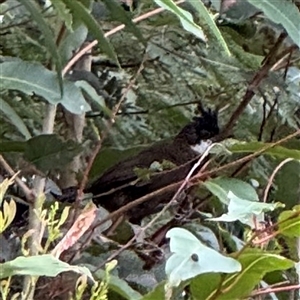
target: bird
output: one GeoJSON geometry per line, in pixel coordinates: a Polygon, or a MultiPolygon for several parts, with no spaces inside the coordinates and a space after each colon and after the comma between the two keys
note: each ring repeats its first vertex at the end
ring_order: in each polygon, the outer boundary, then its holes
{"type": "MultiPolygon", "coordinates": [[[[157,190],[176,182],[183,180],[186,176],[198,157],[203,153],[212,142],[212,139],[219,134],[219,129],[217,112],[210,109],[206,110],[199,104],[198,109],[202,115],[195,117],[186,125],[182,129],[174,138],[168,141],[161,141],[143,150],[136,155],[128,158],[117,163],[105,171],[84,190],[84,193],[93,193],[93,202],[112,212],[139,198],[152,193],[157,190]],[[160,165],[167,161],[173,168],[152,173],[148,178],[139,178],[137,170],[146,169],[150,170],[154,163],[160,165]]],[[[157,194],[126,212],[128,219],[133,223],[140,223],[144,217],[156,212],[158,206],[171,200],[174,190],[169,190],[166,192],[157,194]]]]}

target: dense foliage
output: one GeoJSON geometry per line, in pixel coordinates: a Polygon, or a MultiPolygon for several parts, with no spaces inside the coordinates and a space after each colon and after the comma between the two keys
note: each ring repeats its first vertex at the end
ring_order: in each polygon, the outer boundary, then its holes
{"type": "MultiPolygon", "coordinates": [[[[126,1],[108,0],[0,0],[1,16],[0,97],[0,245],[0,291],[3,299],[203,299],[299,299],[300,219],[300,30],[300,2],[296,0],[273,0],[187,1],[155,0],[126,1]],[[177,193],[156,214],[147,216],[139,226],[117,216],[126,215],[126,207],[112,214],[92,204],[91,195],[83,195],[83,189],[109,167],[155,142],[170,139],[194,117],[199,103],[217,111],[221,132],[218,139],[200,159],[209,161],[184,182],[175,182],[177,193]],[[58,202],[56,196],[69,186],[78,186],[79,192],[75,204],[58,202]],[[181,207],[180,198],[189,197],[188,207],[181,207]]],[[[142,181],[151,178],[153,169],[136,169],[142,181]]],[[[165,165],[157,163],[154,172],[164,172],[165,165]]]]}

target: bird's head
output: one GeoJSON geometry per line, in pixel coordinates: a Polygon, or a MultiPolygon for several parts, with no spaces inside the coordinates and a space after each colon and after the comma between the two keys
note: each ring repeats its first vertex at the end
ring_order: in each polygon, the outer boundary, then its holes
{"type": "MultiPolygon", "coordinates": [[[[194,117],[192,122],[186,125],[177,136],[176,139],[183,139],[197,152],[204,152],[201,150],[199,150],[202,144],[210,144],[213,137],[219,134],[218,117],[217,112],[210,109],[205,110],[201,107],[201,116],[197,117],[194,117]]],[[[203,146],[206,147],[208,146],[203,146]]]]}

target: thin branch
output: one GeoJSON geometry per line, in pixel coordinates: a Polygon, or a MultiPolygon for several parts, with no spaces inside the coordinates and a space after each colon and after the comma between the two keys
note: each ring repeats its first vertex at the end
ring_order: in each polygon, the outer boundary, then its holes
{"type": "Polygon", "coordinates": [[[276,142],[268,144],[260,150],[242,158],[232,162],[220,167],[218,167],[210,171],[204,173],[199,176],[198,175],[194,176],[191,180],[198,180],[202,178],[208,177],[213,175],[228,168],[232,167],[238,164],[246,162],[262,154],[266,151],[287,141],[290,139],[300,135],[300,129],[291,134],[276,142]]]}
{"type": "MultiPolygon", "coordinates": [[[[65,75],[78,60],[95,46],[98,44],[98,40],[94,40],[84,48],[74,55],[74,56],[68,63],[63,70],[63,75],[65,75]]],[[[151,17],[160,13],[166,9],[160,8],[157,9],[153,10],[142,15],[132,20],[133,23],[138,23],[151,17]]],[[[105,33],[104,37],[108,37],[124,29],[126,25],[122,24],[105,33]]],[[[184,2],[185,2],[185,0],[181,0],[174,3],[176,4],[180,4],[184,2]]]]}
{"type": "Polygon", "coordinates": [[[24,193],[26,198],[29,203],[32,203],[35,198],[34,192],[30,189],[27,186],[18,176],[15,175],[18,174],[14,172],[14,171],[6,161],[2,155],[0,155],[0,163],[10,176],[15,176],[15,181],[20,188],[21,188],[24,193]]]}
{"type": "Polygon", "coordinates": [[[284,40],[286,36],[286,33],[282,33],[278,38],[276,43],[269,53],[265,58],[262,66],[258,72],[254,75],[248,86],[245,94],[242,100],[236,110],[235,110],[227,124],[224,126],[225,130],[217,136],[217,140],[222,140],[227,137],[230,133],[239,117],[251,100],[255,94],[254,90],[259,86],[262,81],[267,75],[274,65],[273,61],[276,54],[284,40]]]}
{"type": "Polygon", "coordinates": [[[219,144],[215,143],[211,145],[210,145],[200,157],[197,162],[193,166],[185,178],[182,182],[178,189],[172,198],[167,205],[165,205],[163,209],[143,228],[142,229],[143,232],[148,228],[152,226],[161,216],[164,212],[166,212],[169,207],[175,202],[179,195],[183,190],[188,183],[196,169],[200,166],[203,161],[208,155],[210,151],[214,146],[218,145],[219,144]]]}
{"type": "Polygon", "coordinates": [[[130,81],[120,99],[114,109],[112,113],[112,117],[110,118],[109,123],[106,129],[102,132],[100,141],[99,139],[97,143],[97,144],[88,161],[88,164],[83,175],[83,178],[80,184],[79,190],[77,194],[76,201],[77,203],[82,198],[83,192],[84,189],[88,181],[88,176],[91,169],[94,161],[102,146],[103,141],[107,136],[109,132],[115,121],[115,119],[122,103],[125,99],[129,91],[133,86],[144,67],[145,55],[142,61],[140,66],[132,80],[130,81]]]}
{"type": "Polygon", "coordinates": [[[251,294],[249,297],[252,297],[260,295],[273,293],[285,291],[298,290],[300,290],[300,284],[296,285],[293,285],[281,287],[273,288],[266,288],[258,290],[252,293],[251,294]]]}
{"type": "Polygon", "coordinates": [[[264,204],[267,200],[268,194],[274,180],[275,176],[280,169],[287,163],[294,160],[295,159],[289,158],[287,158],[278,165],[273,172],[268,181],[268,183],[265,190],[263,200],[264,204]]]}

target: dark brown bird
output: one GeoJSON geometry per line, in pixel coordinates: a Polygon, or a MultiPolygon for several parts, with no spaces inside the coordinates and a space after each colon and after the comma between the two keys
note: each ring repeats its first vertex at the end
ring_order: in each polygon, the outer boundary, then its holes
{"type": "MultiPolygon", "coordinates": [[[[132,201],[168,185],[175,182],[183,180],[186,176],[197,157],[203,153],[211,141],[210,140],[219,133],[217,113],[210,110],[206,111],[200,107],[201,117],[194,117],[193,121],[185,126],[173,140],[159,142],[137,154],[136,156],[128,158],[118,163],[106,171],[84,191],[94,195],[93,201],[97,204],[102,206],[110,211],[114,211],[132,201]],[[149,169],[154,162],[162,163],[163,161],[167,161],[178,167],[170,170],[155,173],[147,180],[138,179],[136,168],[149,169]],[[185,163],[192,162],[189,164],[185,163]]],[[[135,223],[140,221],[144,217],[154,212],[160,203],[169,202],[175,191],[170,191],[166,193],[162,193],[151,198],[127,212],[127,215],[131,221],[135,223]]]]}

